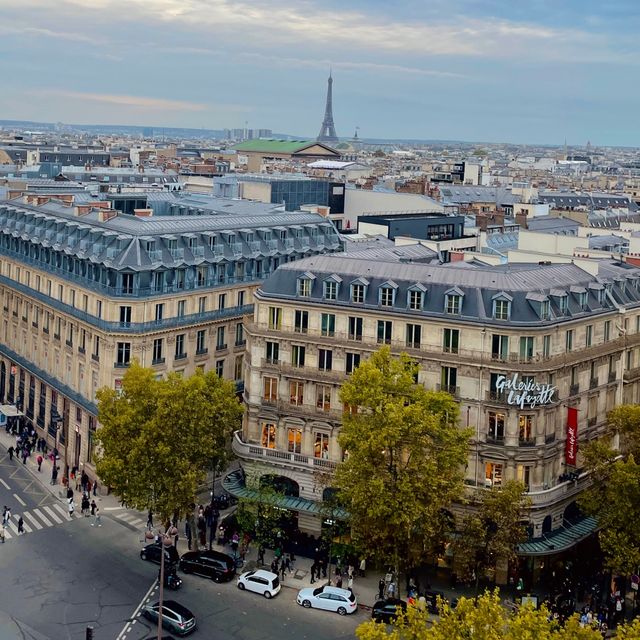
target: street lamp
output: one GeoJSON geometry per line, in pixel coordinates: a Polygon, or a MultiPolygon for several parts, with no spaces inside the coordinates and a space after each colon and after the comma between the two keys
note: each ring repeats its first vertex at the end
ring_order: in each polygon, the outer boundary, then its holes
{"type": "MultiPolygon", "coordinates": [[[[158,617],[157,640],[161,640],[162,636],[162,611],[163,599],[164,577],[165,553],[165,547],[169,547],[173,545],[175,539],[178,534],[178,531],[176,527],[171,526],[164,532],[160,531],[158,536],[161,547],[160,552],[160,585],[159,594],[158,617]]],[[[147,540],[151,540],[155,538],[154,534],[150,531],[145,531],[145,537],[147,540]]]]}

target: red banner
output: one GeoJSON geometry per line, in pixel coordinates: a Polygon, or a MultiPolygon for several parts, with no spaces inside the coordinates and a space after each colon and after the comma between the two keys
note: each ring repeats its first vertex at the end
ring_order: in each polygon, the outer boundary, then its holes
{"type": "Polygon", "coordinates": [[[578,409],[574,407],[568,407],[567,412],[567,424],[566,435],[565,456],[566,464],[576,466],[578,446],[578,409]]]}

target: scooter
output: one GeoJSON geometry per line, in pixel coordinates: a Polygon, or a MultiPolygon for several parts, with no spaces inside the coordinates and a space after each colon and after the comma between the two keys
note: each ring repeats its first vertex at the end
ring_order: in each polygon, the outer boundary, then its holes
{"type": "Polygon", "coordinates": [[[175,569],[171,569],[165,570],[164,579],[164,586],[169,588],[173,590],[177,590],[181,587],[183,582],[181,578],[177,574],[175,569]]]}

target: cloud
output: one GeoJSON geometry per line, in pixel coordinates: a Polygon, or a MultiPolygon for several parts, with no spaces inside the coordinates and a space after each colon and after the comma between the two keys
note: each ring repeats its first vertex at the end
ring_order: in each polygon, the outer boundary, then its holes
{"type": "Polygon", "coordinates": [[[58,31],[45,28],[31,27],[21,27],[4,25],[0,25],[0,35],[17,35],[21,36],[30,35],[41,37],[60,39],[75,42],[89,44],[99,44],[104,42],[103,38],[94,37],[84,34],[69,32],[58,31]]]}
{"type": "Polygon", "coordinates": [[[170,111],[188,111],[192,112],[201,111],[205,111],[208,107],[207,105],[193,102],[138,96],[107,94],[51,89],[35,89],[30,92],[41,95],[56,96],[71,100],[76,100],[138,108],[147,110],[170,111]]]}

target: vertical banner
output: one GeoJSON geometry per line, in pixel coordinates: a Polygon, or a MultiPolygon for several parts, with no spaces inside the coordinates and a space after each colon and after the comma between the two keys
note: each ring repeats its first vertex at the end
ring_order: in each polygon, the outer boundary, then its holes
{"type": "Polygon", "coordinates": [[[574,466],[576,465],[578,445],[578,409],[574,407],[567,407],[567,424],[566,435],[565,458],[566,464],[574,466]]]}

